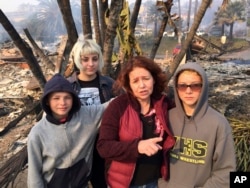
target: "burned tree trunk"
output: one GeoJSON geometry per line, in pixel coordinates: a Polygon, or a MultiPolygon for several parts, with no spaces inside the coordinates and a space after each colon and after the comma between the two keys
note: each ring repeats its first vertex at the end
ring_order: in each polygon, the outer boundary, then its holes
{"type": "Polygon", "coordinates": [[[46,80],[42,72],[41,68],[38,63],[33,53],[31,48],[24,42],[15,29],[8,19],[2,11],[0,8],[0,22],[4,28],[8,33],[12,39],[14,43],[19,49],[23,56],[26,60],[33,74],[36,78],[38,81],[41,90],[43,90],[46,80]]]}
{"type": "Polygon", "coordinates": [[[33,47],[38,56],[41,58],[42,62],[44,62],[48,67],[50,69],[54,71],[55,67],[55,66],[52,62],[44,53],[39,47],[33,39],[28,30],[29,29],[24,29],[24,31],[26,35],[33,47]]]}
{"type": "Polygon", "coordinates": [[[170,18],[170,14],[171,8],[173,4],[172,3],[173,0],[169,0],[165,2],[163,2],[163,5],[161,9],[163,10],[165,14],[162,20],[160,28],[157,36],[154,43],[151,51],[149,57],[152,59],[154,59],[161,42],[162,37],[168,22],[169,18],[170,18]]]}
{"type": "Polygon", "coordinates": [[[103,51],[104,49],[103,57],[105,64],[104,63],[103,74],[106,75],[110,75],[110,74],[112,71],[112,66],[111,62],[114,44],[114,40],[116,36],[116,29],[118,25],[120,14],[121,11],[123,7],[123,1],[118,1],[112,0],[111,3],[109,14],[108,22],[104,40],[104,46],[103,51]]]}
{"type": "Polygon", "coordinates": [[[187,36],[187,37],[182,46],[180,53],[175,57],[173,62],[167,70],[165,70],[166,74],[168,78],[169,81],[173,75],[178,67],[180,63],[185,55],[192,41],[196,31],[198,28],[205,13],[211,2],[211,0],[203,0],[197,12],[193,22],[191,29],[190,27],[190,31],[187,36]]]}
{"type": "Polygon", "coordinates": [[[70,1],[68,0],[57,0],[58,5],[60,9],[67,31],[69,37],[68,40],[69,44],[68,47],[70,51],[77,40],[78,36],[78,35],[77,31],[73,17],[70,5],[70,1]]]}

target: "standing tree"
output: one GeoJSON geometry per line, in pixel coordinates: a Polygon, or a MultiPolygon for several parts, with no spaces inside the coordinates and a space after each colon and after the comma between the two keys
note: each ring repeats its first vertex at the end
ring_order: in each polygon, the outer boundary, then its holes
{"type": "Polygon", "coordinates": [[[194,18],[193,24],[192,25],[190,29],[184,42],[183,42],[181,50],[179,54],[175,57],[173,62],[170,66],[166,71],[167,76],[169,81],[173,75],[178,67],[183,58],[187,51],[192,41],[196,31],[198,28],[206,11],[210,5],[212,1],[210,0],[203,0],[194,18]]]}
{"type": "Polygon", "coordinates": [[[102,45],[102,41],[103,41],[101,37],[102,37],[101,34],[100,28],[99,24],[100,25],[99,21],[98,8],[96,0],[92,0],[93,17],[95,36],[97,42],[100,46],[104,46],[102,45]]]}
{"type": "Polygon", "coordinates": [[[92,39],[92,31],[91,22],[90,7],[89,0],[81,0],[82,16],[82,23],[84,38],[88,39],[92,39]]]}
{"type": "Polygon", "coordinates": [[[134,33],[136,25],[138,18],[138,16],[141,4],[141,0],[136,0],[135,4],[134,5],[133,11],[131,17],[130,24],[131,28],[131,32],[134,33]]]}
{"type": "Polygon", "coordinates": [[[67,32],[70,37],[68,38],[69,44],[69,48],[71,49],[76,41],[77,41],[78,35],[77,31],[73,17],[71,10],[70,1],[68,0],[57,0],[59,6],[62,14],[63,18],[67,31],[67,32]]]}
{"type": "Polygon", "coordinates": [[[224,25],[230,26],[229,39],[231,39],[233,38],[233,34],[234,24],[237,22],[241,22],[245,21],[245,1],[241,1],[237,0],[239,1],[235,1],[228,4],[225,9],[219,9],[216,13],[215,24],[223,25],[222,26],[223,32],[224,34],[224,25]]]}

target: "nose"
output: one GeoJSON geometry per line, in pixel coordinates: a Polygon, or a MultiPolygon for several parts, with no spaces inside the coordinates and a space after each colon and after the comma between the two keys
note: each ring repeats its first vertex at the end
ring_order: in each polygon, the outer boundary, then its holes
{"type": "Polygon", "coordinates": [[[91,58],[88,62],[89,65],[92,66],[94,65],[94,62],[91,58]]]}
{"type": "Polygon", "coordinates": [[[60,104],[61,105],[65,105],[66,103],[66,99],[62,98],[62,100],[61,98],[59,102],[60,104]]]}
{"type": "Polygon", "coordinates": [[[187,87],[185,92],[188,93],[192,93],[192,90],[190,86],[187,87]]]}
{"type": "Polygon", "coordinates": [[[144,81],[142,80],[140,80],[139,83],[139,87],[144,87],[145,85],[144,81]]]}

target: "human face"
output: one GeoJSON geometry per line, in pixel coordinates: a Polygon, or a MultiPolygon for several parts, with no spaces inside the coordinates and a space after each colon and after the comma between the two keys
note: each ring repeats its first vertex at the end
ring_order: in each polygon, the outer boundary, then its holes
{"type": "MultiPolygon", "coordinates": [[[[185,71],[181,73],[180,74],[177,81],[177,90],[179,97],[182,102],[183,106],[187,113],[187,111],[188,111],[192,113],[195,108],[197,102],[200,96],[202,86],[202,82],[201,78],[196,72],[190,71],[185,71]],[[178,85],[190,85],[185,89],[184,90],[180,88],[178,90],[178,85]],[[195,86],[192,91],[192,85],[195,86]],[[194,84],[196,85],[193,85],[194,84]],[[191,88],[190,86],[191,85],[191,88]]],[[[191,115],[193,114],[188,114],[191,115]]]]}
{"type": "Polygon", "coordinates": [[[95,78],[96,74],[96,73],[98,70],[99,62],[99,58],[98,54],[94,53],[95,54],[89,54],[81,55],[81,63],[83,67],[82,71],[81,69],[80,72],[81,74],[86,77],[95,78]]]}
{"type": "Polygon", "coordinates": [[[138,100],[140,102],[146,102],[150,101],[150,97],[153,91],[154,81],[154,80],[150,72],[147,70],[143,68],[139,67],[135,67],[129,74],[129,81],[131,89],[134,95],[138,100]]]}
{"type": "Polygon", "coordinates": [[[51,94],[50,94],[48,98],[48,102],[52,112],[54,118],[59,119],[65,118],[69,115],[68,114],[72,107],[73,103],[73,98],[71,94],[67,92],[55,92],[51,94]]]}

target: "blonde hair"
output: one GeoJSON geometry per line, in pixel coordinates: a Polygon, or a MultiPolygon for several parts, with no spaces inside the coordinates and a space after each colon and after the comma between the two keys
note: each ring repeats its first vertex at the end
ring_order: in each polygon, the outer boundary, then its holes
{"type": "Polygon", "coordinates": [[[79,70],[82,70],[83,68],[81,61],[81,55],[98,54],[99,59],[98,70],[99,71],[101,72],[104,65],[102,53],[100,46],[93,40],[91,39],[87,39],[85,40],[78,40],[74,45],[71,51],[70,56],[70,61],[73,60],[76,66],[79,70]]]}

